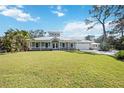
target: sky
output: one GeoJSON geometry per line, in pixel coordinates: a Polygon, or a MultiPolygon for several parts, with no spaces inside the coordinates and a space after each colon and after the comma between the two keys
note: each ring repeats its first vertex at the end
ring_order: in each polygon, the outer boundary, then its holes
{"type": "Polygon", "coordinates": [[[59,6],[51,5],[23,5],[25,6],[19,5],[14,6],[10,5],[12,6],[0,6],[0,36],[4,35],[4,31],[5,32],[10,28],[16,28],[26,30],[31,30],[42,29],[47,32],[48,31],[58,31],[62,32],[62,35],[68,37],[82,37],[88,35],[93,35],[98,36],[102,34],[102,28],[99,24],[95,26],[92,30],[88,31],[86,30],[88,26],[86,25],[84,21],[85,19],[90,17],[89,12],[88,12],[91,8],[91,6],[71,5],[57,5],[59,6]]]}

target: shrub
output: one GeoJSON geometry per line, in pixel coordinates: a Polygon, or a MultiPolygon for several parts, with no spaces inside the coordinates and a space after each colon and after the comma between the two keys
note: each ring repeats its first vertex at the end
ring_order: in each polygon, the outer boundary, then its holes
{"type": "Polygon", "coordinates": [[[104,42],[103,41],[100,45],[100,50],[103,51],[109,51],[110,49],[110,45],[108,43],[104,42]]]}
{"type": "Polygon", "coordinates": [[[124,60],[124,50],[120,50],[122,51],[117,52],[115,55],[116,58],[122,60],[124,60]]]}
{"type": "Polygon", "coordinates": [[[117,50],[124,50],[124,37],[120,37],[122,38],[117,39],[114,41],[114,45],[117,50]]]}

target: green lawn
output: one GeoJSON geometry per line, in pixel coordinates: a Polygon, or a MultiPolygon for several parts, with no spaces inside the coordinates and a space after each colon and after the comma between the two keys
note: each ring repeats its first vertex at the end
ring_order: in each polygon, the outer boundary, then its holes
{"type": "Polygon", "coordinates": [[[124,87],[124,62],[119,61],[109,56],[103,55],[99,55],[84,53],[73,52],[55,51],[34,51],[30,52],[11,53],[5,54],[0,54],[0,87],[124,87]]]}

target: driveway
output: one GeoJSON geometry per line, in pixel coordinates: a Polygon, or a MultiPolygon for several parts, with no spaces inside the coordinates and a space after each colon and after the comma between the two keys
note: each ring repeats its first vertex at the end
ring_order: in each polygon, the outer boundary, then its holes
{"type": "Polygon", "coordinates": [[[113,55],[117,53],[118,51],[117,50],[105,51],[92,50],[80,50],[86,52],[90,52],[100,54],[113,55]]]}

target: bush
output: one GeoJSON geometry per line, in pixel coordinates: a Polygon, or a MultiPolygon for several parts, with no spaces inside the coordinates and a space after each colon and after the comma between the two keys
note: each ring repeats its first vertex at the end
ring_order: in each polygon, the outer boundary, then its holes
{"type": "Polygon", "coordinates": [[[124,50],[120,50],[122,51],[117,52],[115,55],[116,58],[122,60],[124,60],[124,50]]]}
{"type": "Polygon", "coordinates": [[[108,43],[104,42],[100,44],[100,50],[103,51],[109,51],[110,49],[110,45],[108,43]]]}

